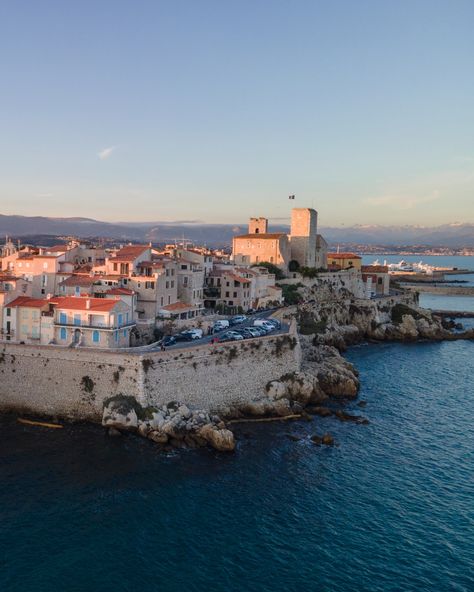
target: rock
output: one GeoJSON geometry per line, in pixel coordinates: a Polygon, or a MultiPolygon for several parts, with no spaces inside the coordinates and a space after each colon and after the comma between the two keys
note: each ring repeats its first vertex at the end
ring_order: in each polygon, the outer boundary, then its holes
{"type": "Polygon", "coordinates": [[[287,396],[288,392],[287,387],[285,383],[278,380],[274,380],[269,382],[266,388],[267,394],[270,399],[277,400],[281,399],[287,396]]]}
{"type": "Polygon", "coordinates": [[[322,443],[322,437],[318,435],[314,435],[310,438],[313,443],[317,445],[321,445],[322,443]]]}
{"type": "Polygon", "coordinates": [[[191,416],[191,412],[187,406],[183,404],[178,407],[177,412],[185,419],[189,419],[191,416]]]}
{"type": "Polygon", "coordinates": [[[346,412],[341,410],[337,410],[334,414],[339,420],[345,422],[349,421],[360,424],[368,424],[369,422],[367,419],[357,415],[352,415],[346,412]]]}
{"type": "Polygon", "coordinates": [[[152,418],[150,421],[150,426],[154,429],[161,429],[165,422],[165,419],[163,413],[159,412],[155,412],[152,414],[152,418]]]}
{"type": "Polygon", "coordinates": [[[332,435],[328,433],[324,433],[322,437],[322,444],[329,446],[333,446],[334,444],[334,439],[332,435]]]}
{"type": "Polygon", "coordinates": [[[282,377],[281,380],[286,386],[290,398],[299,402],[303,405],[306,405],[309,401],[314,391],[315,385],[315,377],[311,374],[304,372],[296,372],[286,377],[282,377]]]}
{"type": "Polygon", "coordinates": [[[135,430],[138,426],[138,418],[135,410],[119,401],[112,401],[105,406],[103,412],[102,425],[109,427],[113,427],[125,430],[135,430]]]}
{"type": "Polygon", "coordinates": [[[148,431],[147,438],[159,444],[164,444],[168,443],[168,435],[161,431],[155,430],[153,430],[149,432],[148,431]]]}
{"type": "Polygon", "coordinates": [[[123,435],[122,434],[119,430],[114,427],[110,427],[109,429],[108,427],[108,436],[114,437],[118,437],[123,435]]]}
{"type": "Polygon", "coordinates": [[[323,417],[328,417],[332,415],[333,414],[332,410],[326,407],[320,406],[310,406],[306,408],[307,412],[316,415],[323,417]]]}
{"type": "Polygon", "coordinates": [[[140,422],[138,426],[138,433],[143,437],[147,437],[148,433],[154,429],[148,423],[144,422],[140,422]]]}
{"type": "Polygon", "coordinates": [[[234,435],[229,429],[217,429],[211,424],[207,424],[199,430],[198,435],[205,439],[213,448],[219,451],[233,451],[235,448],[235,442],[234,435]]]}
{"type": "Polygon", "coordinates": [[[358,408],[359,407],[365,407],[367,405],[367,401],[363,400],[362,400],[357,403],[358,408]]]}

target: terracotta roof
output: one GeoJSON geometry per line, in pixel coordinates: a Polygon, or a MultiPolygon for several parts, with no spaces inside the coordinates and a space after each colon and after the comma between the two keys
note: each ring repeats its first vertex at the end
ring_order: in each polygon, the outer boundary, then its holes
{"type": "Polygon", "coordinates": [[[327,257],[333,259],[361,259],[363,258],[358,255],[354,253],[353,253],[345,252],[347,253],[328,253],[327,257]]]}
{"type": "Polygon", "coordinates": [[[148,245],[128,245],[116,252],[115,257],[113,254],[110,260],[125,261],[133,261],[138,257],[145,251],[150,248],[148,245]]]}
{"type": "Polygon", "coordinates": [[[135,292],[132,290],[126,288],[116,287],[117,288],[113,288],[106,291],[105,294],[116,295],[133,295],[135,292]]]}
{"type": "Polygon", "coordinates": [[[40,308],[47,307],[50,303],[50,301],[46,299],[35,299],[30,297],[22,296],[18,297],[7,305],[8,307],[12,308],[19,307],[23,307],[40,308]]]}
{"type": "Polygon", "coordinates": [[[59,286],[70,286],[74,287],[75,286],[88,287],[94,284],[98,279],[88,276],[83,276],[79,275],[75,276],[73,275],[60,282],[59,286]]]}
{"type": "Polygon", "coordinates": [[[235,272],[236,271],[240,273],[244,273],[248,274],[252,276],[257,276],[261,275],[257,272],[250,269],[244,268],[235,268],[235,272]]]}
{"type": "Polygon", "coordinates": [[[176,302],[176,303],[171,304],[161,307],[162,310],[173,311],[184,310],[188,310],[193,308],[193,306],[191,305],[180,302],[176,302]]]}
{"type": "Polygon", "coordinates": [[[69,250],[68,246],[66,245],[55,245],[44,249],[47,252],[65,252],[69,250]]]}
{"type": "Polygon", "coordinates": [[[362,273],[388,273],[388,268],[387,266],[379,265],[362,265],[361,268],[362,273]]]}
{"type": "Polygon", "coordinates": [[[97,298],[83,297],[64,297],[55,299],[55,303],[59,309],[80,310],[94,312],[110,312],[120,301],[117,299],[97,298]]]}
{"type": "Polygon", "coordinates": [[[241,276],[236,275],[236,274],[231,273],[229,274],[224,274],[225,276],[233,279],[236,281],[243,283],[249,283],[252,281],[248,279],[241,276]]]}
{"type": "Polygon", "coordinates": [[[238,239],[253,239],[274,240],[280,238],[284,236],[288,236],[284,233],[256,233],[254,234],[250,234],[238,235],[233,238],[238,239]]]}

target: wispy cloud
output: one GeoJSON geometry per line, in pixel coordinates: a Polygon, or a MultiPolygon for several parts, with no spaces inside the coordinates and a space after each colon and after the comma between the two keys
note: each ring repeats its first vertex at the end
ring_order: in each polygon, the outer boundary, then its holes
{"type": "Polygon", "coordinates": [[[429,194],[423,195],[417,195],[389,194],[365,198],[364,203],[371,206],[380,207],[387,207],[392,209],[407,210],[415,208],[421,205],[427,204],[437,200],[440,198],[440,192],[436,190],[429,194]]]}
{"type": "Polygon", "coordinates": [[[117,146],[111,146],[105,148],[100,151],[97,155],[100,160],[107,160],[117,148],[117,146]]]}

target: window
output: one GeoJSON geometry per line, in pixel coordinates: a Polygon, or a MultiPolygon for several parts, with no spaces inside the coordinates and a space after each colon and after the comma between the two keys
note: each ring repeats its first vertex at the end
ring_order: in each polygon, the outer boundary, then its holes
{"type": "Polygon", "coordinates": [[[116,263],[113,264],[113,269],[114,271],[118,271],[118,264],[116,263]]]}
{"type": "Polygon", "coordinates": [[[118,342],[119,338],[119,333],[117,330],[115,333],[115,342],[118,342]]]}
{"type": "Polygon", "coordinates": [[[126,337],[127,335],[127,330],[125,330],[127,329],[123,330],[123,337],[126,337]]]}
{"type": "Polygon", "coordinates": [[[6,316],[9,317],[11,316],[11,308],[7,308],[6,311],[6,316]]]}
{"type": "Polygon", "coordinates": [[[237,292],[234,292],[233,295],[234,298],[237,298],[237,292]]]}
{"type": "Polygon", "coordinates": [[[62,324],[67,324],[67,314],[63,312],[60,312],[59,317],[59,323],[62,324]]]}
{"type": "Polygon", "coordinates": [[[171,288],[174,288],[174,280],[172,280],[171,283],[171,288]]]}
{"type": "Polygon", "coordinates": [[[153,289],[155,288],[155,282],[151,282],[150,284],[150,288],[153,289]]]}
{"type": "Polygon", "coordinates": [[[62,340],[66,340],[67,336],[67,332],[65,328],[63,326],[60,330],[60,339],[62,340]]]}
{"type": "Polygon", "coordinates": [[[74,325],[76,326],[80,326],[81,324],[81,315],[79,314],[74,314],[74,325]]]}
{"type": "Polygon", "coordinates": [[[166,281],[166,289],[169,289],[169,281],[166,281]]]}
{"type": "Polygon", "coordinates": [[[120,314],[118,316],[118,324],[120,327],[123,323],[123,316],[124,315],[120,314]]]}
{"type": "Polygon", "coordinates": [[[230,294],[228,291],[226,292],[225,293],[226,298],[228,298],[230,294]]]}
{"type": "Polygon", "coordinates": [[[78,286],[75,287],[75,292],[76,296],[79,296],[80,294],[80,287],[78,286]]]}
{"type": "Polygon", "coordinates": [[[99,343],[100,341],[100,335],[99,331],[95,330],[94,329],[92,337],[93,343],[99,343]]]}

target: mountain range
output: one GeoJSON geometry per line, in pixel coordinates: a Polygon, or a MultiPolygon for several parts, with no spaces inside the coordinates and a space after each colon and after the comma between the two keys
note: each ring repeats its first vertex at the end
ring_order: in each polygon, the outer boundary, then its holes
{"type": "MultiPolygon", "coordinates": [[[[195,243],[211,245],[230,245],[233,235],[247,232],[247,224],[209,224],[183,221],[173,222],[111,223],[99,221],[89,218],[71,217],[67,218],[35,217],[0,214],[0,235],[7,235],[24,239],[29,236],[76,236],[84,238],[95,238],[100,237],[119,240],[165,242],[171,242],[184,238],[195,243]]],[[[359,225],[343,227],[320,227],[319,231],[331,245],[350,243],[355,244],[396,246],[409,245],[444,246],[453,247],[474,247],[474,224],[454,223],[434,227],[407,225],[403,226],[359,225]]],[[[289,232],[289,225],[271,225],[270,230],[274,232],[289,232]]]]}

